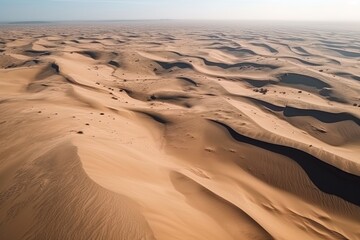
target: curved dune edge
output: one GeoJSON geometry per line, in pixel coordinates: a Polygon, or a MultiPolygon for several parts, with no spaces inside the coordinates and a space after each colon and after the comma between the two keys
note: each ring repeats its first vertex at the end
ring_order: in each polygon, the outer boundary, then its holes
{"type": "Polygon", "coordinates": [[[180,173],[173,172],[170,175],[171,180],[176,190],[177,190],[185,196],[189,204],[208,215],[220,224],[228,234],[234,238],[241,237],[245,239],[273,239],[271,235],[264,230],[257,222],[252,219],[245,213],[241,209],[207,189],[190,178],[180,173]]]}
{"type": "Polygon", "coordinates": [[[360,205],[360,195],[357,195],[356,190],[360,182],[360,177],[340,170],[332,165],[328,164],[308,153],[295,148],[285,146],[266,142],[248,137],[238,133],[231,127],[223,123],[212,120],[215,123],[225,128],[236,141],[242,142],[277,153],[278,154],[284,155],[298,163],[304,170],[315,185],[322,191],[339,197],[358,206],[360,205]]]}
{"type": "Polygon", "coordinates": [[[17,170],[12,184],[0,194],[1,210],[6,206],[9,210],[3,215],[1,223],[2,228],[1,239],[122,239],[154,239],[152,232],[144,218],[131,201],[124,196],[111,192],[101,187],[92,181],[83,170],[76,147],[68,142],[59,144],[38,158],[30,161],[17,170]],[[23,227],[20,230],[18,223],[23,227]],[[15,228],[19,230],[13,232],[15,228]]]}
{"type": "MultiPolygon", "coordinates": [[[[80,35],[75,25],[65,29],[50,26],[30,38],[25,36],[25,28],[15,32],[5,29],[0,42],[0,239],[204,239],[358,239],[360,218],[359,171],[359,91],[357,59],[350,47],[343,52],[327,50],[329,43],[307,32],[269,32],[267,37],[255,30],[236,33],[220,28],[211,34],[205,29],[178,31],[161,26],[162,31],[135,27],[122,31],[113,26],[105,26],[101,34],[90,28],[80,35]]],[[[337,45],[346,46],[348,39],[338,36],[337,45]]]]}

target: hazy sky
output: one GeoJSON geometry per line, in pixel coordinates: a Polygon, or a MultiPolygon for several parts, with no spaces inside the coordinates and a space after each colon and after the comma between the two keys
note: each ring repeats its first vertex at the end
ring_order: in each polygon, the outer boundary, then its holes
{"type": "Polygon", "coordinates": [[[135,19],[230,19],[263,20],[313,20],[336,21],[360,21],[360,0],[252,0],[0,0],[0,21],[15,21],[68,20],[112,20],[135,19]]]}

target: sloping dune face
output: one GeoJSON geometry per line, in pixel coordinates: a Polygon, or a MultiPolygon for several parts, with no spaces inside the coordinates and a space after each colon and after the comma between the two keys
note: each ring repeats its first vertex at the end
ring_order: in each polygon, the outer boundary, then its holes
{"type": "Polygon", "coordinates": [[[355,31],[340,31],[281,26],[270,28],[238,24],[220,26],[212,24],[174,22],[171,27],[162,22],[127,23],[96,25],[54,25],[0,26],[0,240],[32,239],[106,239],[141,240],[196,239],[200,240],[253,239],[330,239],[360,239],[360,33],[355,31]]]}

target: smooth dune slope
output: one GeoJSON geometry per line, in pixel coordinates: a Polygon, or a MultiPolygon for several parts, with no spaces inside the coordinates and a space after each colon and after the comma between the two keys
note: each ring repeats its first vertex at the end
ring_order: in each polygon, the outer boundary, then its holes
{"type": "Polygon", "coordinates": [[[241,24],[215,24],[174,22],[171,26],[161,22],[109,24],[0,26],[0,239],[8,240],[27,239],[200,239],[277,239],[281,240],[328,239],[360,239],[360,32],[279,26],[270,28],[241,24]]]}

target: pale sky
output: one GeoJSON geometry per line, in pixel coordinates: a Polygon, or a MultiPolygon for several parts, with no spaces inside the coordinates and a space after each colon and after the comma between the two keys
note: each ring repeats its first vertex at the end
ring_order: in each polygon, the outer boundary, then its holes
{"type": "Polygon", "coordinates": [[[318,21],[360,21],[360,0],[252,0],[0,0],[0,22],[15,21],[41,21],[74,20],[121,20],[144,19],[220,19],[243,20],[295,20],[318,21]]]}

